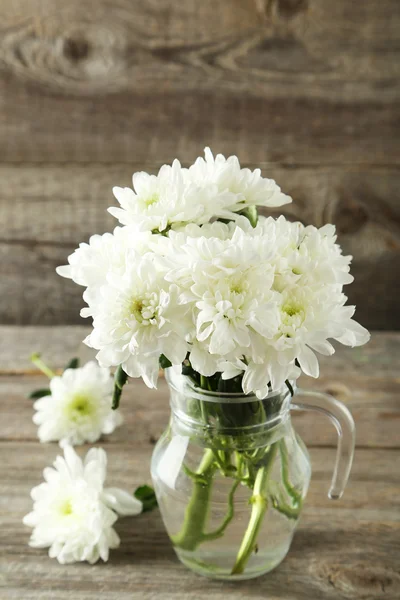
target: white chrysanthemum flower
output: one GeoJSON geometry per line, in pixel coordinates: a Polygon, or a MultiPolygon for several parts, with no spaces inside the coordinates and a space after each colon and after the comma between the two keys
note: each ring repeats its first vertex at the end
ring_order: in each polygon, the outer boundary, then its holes
{"type": "Polygon", "coordinates": [[[38,435],[41,442],[59,441],[61,447],[70,444],[75,445],[97,441],[102,434],[109,434],[124,421],[119,410],[112,410],[111,406],[112,402],[113,380],[108,369],[102,368],[92,361],[81,368],[68,369],[60,376],[53,377],[50,382],[51,395],[44,396],[34,403],[35,413],[33,417],[34,423],[38,425],[38,435]]]}
{"type": "MultiPolygon", "coordinates": [[[[198,158],[189,169],[189,176],[198,185],[205,181],[216,185],[220,191],[230,191],[235,197],[235,201],[229,206],[225,206],[225,210],[235,213],[249,206],[277,207],[292,202],[291,198],[283,193],[274,180],[262,177],[260,169],[251,170],[247,168],[241,168],[237,155],[226,158],[219,153],[215,158],[208,146],[205,150],[205,158],[198,158]]],[[[221,216],[215,211],[216,216],[221,216]]]]}
{"type": "Polygon", "coordinates": [[[43,473],[45,482],[32,489],[31,496],[34,502],[33,511],[24,517],[23,523],[33,529],[29,545],[36,548],[49,548],[49,556],[56,559],[62,564],[80,561],[87,561],[92,564],[100,558],[104,561],[108,560],[110,550],[119,546],[120,540],[113,526],[119,516],[138,515],[142,510],[142,503],[129,493],[119,488],[104,488],[107,464],[107,458],[104,449],[92,448],[87,454],[83,462],[71,446],[64,448],[64,458],[58,456],[54,463],[54,468],[46,468],[43,473]]]}
{"type": "Polygon", "coordinates": [[[95,288],[106,283],[108,273],[124,274],[128,250],[133,249],[144,254],[149,248],[149,244],[152,236],[150,232],[139,232],[133,227],[116,227],[113,233],[106,233],[102,235],[94,235],[90,238],[89,243],[81,243],[77,249],[68,257],[69,264],[57,267],[56,272],[63,277],[72,279],[76,284],[91,288],[95,288]]]}
{"type": "MultiPolygon", "coordinates": [[[[260,217],[257,225],[254,229],[243,223],[239,225],[245,230],[247,235],[254,237],[258,242],[259,253],[262,257],[266,238],[274,249],[274,255],[272,259],[275,269],[274,289],[281,291],[293,285],[316,286],[320,289],[325,285],[335,285],[339,291],[344,284],[352,283],[353,279],[349,272],[350,268],[351,256],[343,256],[340,246],[336,242],[335,228],[331,225],[326,225],[319,229],[313,226],[304,226],[298,222],[289,222],[282,216],[277,219],[260,217]]],[[[270,253],[268,248],[268,257],[263,256],[269,260],[270,253]]]]}
{"type": "MultiPolygon", "coordinates": [[[[278,331],[279,315],[271,288],[274,278],[274,269],[267,260],[261,260],[253,237],[246,235],[242,229],[236,227],[230,238],[225,239],[197,237],[180,240],[178,235],[172,239],[173,244],[182,241],[179,264],[166,276],[186,289],[184,296],[185,300],[194,304],[192,311],[196,328],[195,337],[190,340],[193,344],[191,358],[192,364],[198,366],[203,365],[209,375],[213,367],[215,372],[218,368],[218,360],[206,360],[205,352],[223,358],[254,345],[256,335],[271,337],[278,331]]],[[[269,256],[274,256],[272,247],[269,256]]]]}
{"type": "Polygon", "coordinates": [[[284,291],[281,296],[279,332],[269,341],[264,350],[265,354],[261,357],[254,344],[246,356],[246,364],[243,380],[243,390],[247,393],[255,391],[260,398],[265,395],[267,388],[266,382],[270,381],[273,389],[279,389],[286,379],[295,379],[295,364],[296,360],[301,368],[297,370],[297,376],[302,372],[309,376],[316,378],[320,375],[317,354],[330,355],[334,353],[334,348],[328,340],[333,339],[345,345],[356,346],[365,344],[370,338],[369,332],[352,319],[356,307],[343,306],[347,299],[343,293],[336,293],[333,285],[318,290],[307,287],[295,286],[284,291]]]}
{"type": "Polygon", "coordinates": [[[133,189],[129,188],[113,187],[113,193],[122,208],[109,207],[109,212],[125,225],[132,224],[142,231],[148,231],[163,232],[190,223],[205,224],[216,214],[224,214],[223,207],[234,202],[234,196],[225,190],[219,190],[217,186],[211,182],[202,182],[202,185],[195,184],[187,175],[187,171],[181,168],[179,161],[175,160],[171,166],[163,165],[157,175],[151,175],[145,172],[138,172],[133,175],[133,189]]]}
{"type": "Polygon", "coordinates": [[[328,224],[318,229],[313,226],[308,226],[303,229],[300,235],[301,239],[299,240],[297,257],[292,257],[293,261],[290,265],[293,272],[301,278],[304,285],[312,285],[331,284],[340,286],[351,283],[355,278],[349,273],[350,269],[351,256],[343,256],[341,248],[336,242],[336,237],[335,226],[328,224]]]}
{"type": "Polygon", "coordinates": [[[159,369],[159,358],[162,353],[174,364],[181,364],[185,358],[188,349],[186,338],[192,322],[188,318],[189,307],[182,304],[178,287],[165,281],[163,272],[158,270],[153,260],[149,257],[131,254],[131,264],[127,269],[123,276],[109,276],[108,284],[101,288],[101,292],[89,307],[81,312],[86,316],[92,316],[94,329],[85,341],[90,346],[98,350],[97,359],[102,366],[116,366],[121,364],[128,375],[134,377],[141,377],[149,387],[156,387],[159,369]]]}

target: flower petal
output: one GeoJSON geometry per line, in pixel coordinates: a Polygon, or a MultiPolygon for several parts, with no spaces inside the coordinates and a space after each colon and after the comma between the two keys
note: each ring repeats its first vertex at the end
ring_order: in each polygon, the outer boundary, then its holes
{"type": "Polygon", "coordinates": [[[318,360],[314,353],[311,349],[304,345],[300,353],[297,358],[299,363],[302,370],[305,374],[315,378],[319,377],[319,367],[318,360]]]}
{"type": "Polygon", "coordinates": [[[142,512],[142,503],[132,495],[125,491],[119,488],[112,487],[104,489],[102,496],[103,500],[107,506],[116,512],[121,516],[128,516],[137,515],[142,512]]]}

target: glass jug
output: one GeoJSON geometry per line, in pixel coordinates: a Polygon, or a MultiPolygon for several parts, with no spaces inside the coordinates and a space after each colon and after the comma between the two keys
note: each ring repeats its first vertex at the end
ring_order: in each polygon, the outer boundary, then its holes
{"type": "Polygon", "coordinates": [[[269,572],[283,560],[289,549],[300,515],[311,477],[311,465],[306,447],[291,425],[290,410],[315,410],[323,413],[331,419],[338,432],[337,455],[329,497],[336,500],[341,497],[351,469],[355,440],[354,422],[347,408],[328,394],[297,390],[292,382],[261,400],[252,395],[209,392],[196,387],[188,378],[168,368],[166,376],[170,389],[171,417],[168,427],[154,449],[151,468],[153,482],[165,526],[179,559],[192,570],[208,576],[223,579],[247,579],[269,572]],[[301,396],[301,403],[296,402],[296,395],[301,396]]]}

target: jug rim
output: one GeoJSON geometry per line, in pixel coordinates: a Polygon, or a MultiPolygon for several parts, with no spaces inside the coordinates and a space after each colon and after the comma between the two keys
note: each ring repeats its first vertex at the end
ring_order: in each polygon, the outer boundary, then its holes
{"type": "MultiPolygon", "coordinates": [[[[255,393],[246,394],[243,392],[236,393],[205,390],[197,386],[186,376],[178,372],[175,367],[165,368],[165,378],[169,386],[175,391],[179,393],[189,393],[194,397],[199,400],[217,403],[238,404],[238,403],[261,402],[275,398],[284,395],[292,395],[291,391],[285,383],[280,389],[272,391],[262,398],[258,398],[255,393]]],[[[294,380],[289,380],[294,395],[296,391],[296,384],[294,380]]]]}

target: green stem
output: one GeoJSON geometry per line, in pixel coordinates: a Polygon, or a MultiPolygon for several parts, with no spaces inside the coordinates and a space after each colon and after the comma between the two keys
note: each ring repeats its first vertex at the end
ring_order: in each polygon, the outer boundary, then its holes
{"type": "Polygon", "coordinates": [[[171,538],[173,544],[178,547],[192,552],[202,540],[204,534],[204,530],[208,514],[211,490],[212,479],[216,468],[214,454],[211,449],[207,449],[204,454],[203,458],[195,474],[197,478],[193,478],[193,491],[189,502],[186,508],[183,526],[180,532],[171,538]]]}
{"type": "Polygon", "coordinates": [[[301,503],[295,507],[291,507],[286,504],[280,497],[275,496],[271,496],[271,500],[273,508],[290,519],[296,520],[299,516],[301,509],[301,503]]]}
{"type": "Polygon", "coordinates": [[[253,494],[250,500],[252,507],[250,520],[237,555],[235,563],[231,572],[233,574],[242,574],[247,563],[256,546],[257,539],[268,505],[266,490],[271,470],[277,450],[277,444],[273,444],[270,448],[266,457],[266,463],[258,469],[255,479],[253,494]]]}
{"type": "Polygon", "coordinates": [[[39,353],[33,353],[30,358],[31,362],[50,379],[51,379],[56,376],[56,373],[49,368],[43,361],[41,358],[39,353]]]}
{"type": "Polygon", "coordinates": [[[227,476],[232,474],[232,472],[233,468],[229,465],[226,464],[226,460],[225,457],[221,458],[220,453],[220,452],[224,453],[224,451],[215,450],[213,449],[212,451],[214,455],[215,460],[224,476],[227,476]]]}
{"type": "Polygon", "coordinates": [[[301,507],[302,501],[302,496],[293,486],[290,481],[289,476],[288,453],[285,441],[286,440],[282,439],[279,444],[279,448],[281,461],[281,465],[282,481],[288,494],[296,505],[301,507]]]}
{"type": "Polygon", "coordinates": [[[208,378],[202,375],[200,375],[200,385],[202,389],[210,391],[210,387],[208,378]]]}
{"type": "Polygon", "coordinates": [[[210,541],[222,537],[225,530],[229,524],[232,520],[234,515],[234,506],[233,501],[236,490],[240,483],[240,480],[237,480],[233,485],[229,493],[228,498],[228,507],[227,512],[221,525],[217,529],[212,532],[203,534],[202,541],[210,541]]]}

